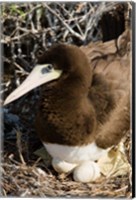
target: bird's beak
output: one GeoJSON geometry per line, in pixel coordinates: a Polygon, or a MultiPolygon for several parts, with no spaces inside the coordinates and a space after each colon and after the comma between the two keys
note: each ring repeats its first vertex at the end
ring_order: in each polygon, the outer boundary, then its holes
{"type": "Polygon", "coordinates": [[[22,96],[31,90],[43,84],[55,79],[59,78],[62,72],[61,70],[57,70],[52,68],[52,69],[49,68],[50,64],[43,64],[41,65],[37,65],[32,71],[22,84],[9,95],[4,102],[4,105],[8,104],[22,96]]]}

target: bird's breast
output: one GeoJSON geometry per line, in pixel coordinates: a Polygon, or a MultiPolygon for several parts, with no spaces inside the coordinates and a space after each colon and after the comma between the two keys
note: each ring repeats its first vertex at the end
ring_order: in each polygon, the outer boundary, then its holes
{"type": "Polygon", "coordinates": [[[72,146],[86,144],[90,143],[94,141],[96,125],[96,118],[94,110],[92,106],[87,102],[86,101],[81,104],[82,103],[75,103],[74,100],[65,100],[60,98],[56,98],[56,101],[51,99],[46,99],[47,102],[45,102],[45,98],[42,102],[43,108],[42,106],[39,110],[36,120],[36,124],[37,132],[39,135],[42,141],[55,144],[55,143],[60,144],[70,145],[72,146]]]}
{"type": "Polygon", "coordinates": [[[96,161],[102,156],[108,152],[108,149],[105,150],[100,148],[93,142],[91,144],[80,146],[72,146],[56,144],[47,143],[43,142],[43,144],[47,150],[50,155],[54,158],[65,161],[71,163],[78,163],[89,160],[94,161],[96,161]]]}
{"type": "Polygon", "coordinates": [[[94,141],[96,125],[95,118],[96,117],[92,114],[88,115],[84,115],[84,114],[79,112],[79,113],[75,111],[76,112],[70,113],[66,113],[64,116],[64,113],[57,113],[52,112],[45,114],[46,113],[43,114],[39,112],[36,119],[36,126],[37,132],[39,135],[42,141],[55,144],[55,143],[59,144],[63,144],[72,146],[86,144],[90,143],[94,141]]]}

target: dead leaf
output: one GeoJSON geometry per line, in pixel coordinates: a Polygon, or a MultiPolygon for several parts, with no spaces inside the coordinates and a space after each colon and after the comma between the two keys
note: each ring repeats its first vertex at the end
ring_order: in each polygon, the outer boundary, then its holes
{"type": "Polygon", "coordinates": [[[113,148],[109,151],[107,155],[104,156],[99,159],[98,164],[101,170],[101,172],[104,176],[109,177],[113,177],[121,175],[124,175],[128,173],[129,171],[130,173],[131,167],[128,161],[124,152],[124,146],[123,142],[120,142],[116,149],[114,148],[113,148]]]}

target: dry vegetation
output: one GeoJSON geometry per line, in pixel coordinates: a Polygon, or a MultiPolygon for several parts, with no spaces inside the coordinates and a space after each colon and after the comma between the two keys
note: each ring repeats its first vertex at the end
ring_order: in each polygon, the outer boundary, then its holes
{"type": "MultiPolygon", "coordinates": [[[[1,20],[2,24],[1,41],[3,48],[2,62],[4,63],[4,74],[2,77],[2,88],[1,92],[5,97],[24,80],[35,64],[37,55],[42,51],[54,43],[59,42],[73,43],[79,45],[83,45],[100,40],[104,41],[117,38],[124,30],[129,20],[126,9],[132,7],[127,3],[93,3],[43,3],[30,3],[10,4],[3,3],[1,20]],[[124,24],[119,24],[119,26],[113,35],[105,32],[105,22],[106,14],[104,13],[108,13],[108,17],[113,19],[113,28],[116,22],[121,23],[125,20],[124,24]],[[118,16],[120,16],[117,21],[118,16]]],[[[37,100],[39,97],[39,89],[34,90],[17,101],[12,103],[4,108],[4,129],[2,165],[2,196],[35,197],[83,197],[131,197],[131,174],[114,178],[108,178],[102,177],[94,183],[85,184],[73,182],[71,175],[66,176],[57,174],[50,165],[50,157],[46,153],[44,161],[33,152],[42,147],[42,145],[35,132],[34,124],[34,120],[37,107],[37,100]]],[[[131,151],[130,134],[129,131],[125,139],[126,153],[127,157],[130,163],[131,151]]],[[[112,26],[109,19],[108,23],[112,26]]]]}

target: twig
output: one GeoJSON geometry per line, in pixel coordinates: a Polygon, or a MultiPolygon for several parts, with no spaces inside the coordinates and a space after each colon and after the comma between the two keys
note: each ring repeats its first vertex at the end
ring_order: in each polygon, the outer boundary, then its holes
{"type": "Polygon", "coordinates": [[[21,133],[19,130],[14,129],[16,133],[17,137],[17,145],[20,159],[23,165],[26,165],[25,161],[22,154],[22,150],[21,137],[22,134],[21,133]]]}
{"type": "MultiPolygon", "coordinates": [[[[71,20],[73,17],[74,12],[73,11],[71,15],[60,3],[56,4],[60,6],[60,8],[62,8],[65,13],[70,17],[68,21],[67,19],[68,22],[71,22],[71,20]]],[[[84,36],[83,32],[79,24],[78,24],[76,19],[74,19],[75,25],[73,26],[77,26],[78,30],[79,30],[81,35],[82,35],[82,38],[84,36]]],[[[66,22],[66,21],[65,21],[65,22],[66,22]]]]}
{"type": "Polygon", "coordinates": [[[53,10],[52,10],[46,3],[42,5],[47,8],[50,12],[58,18],[62,23],[69,31],[71,33],[76,37],[80,39],[82,41],[84,41],[84,37],[83,37],[72,29],[71,28],[58,14],[53,10]]]}

